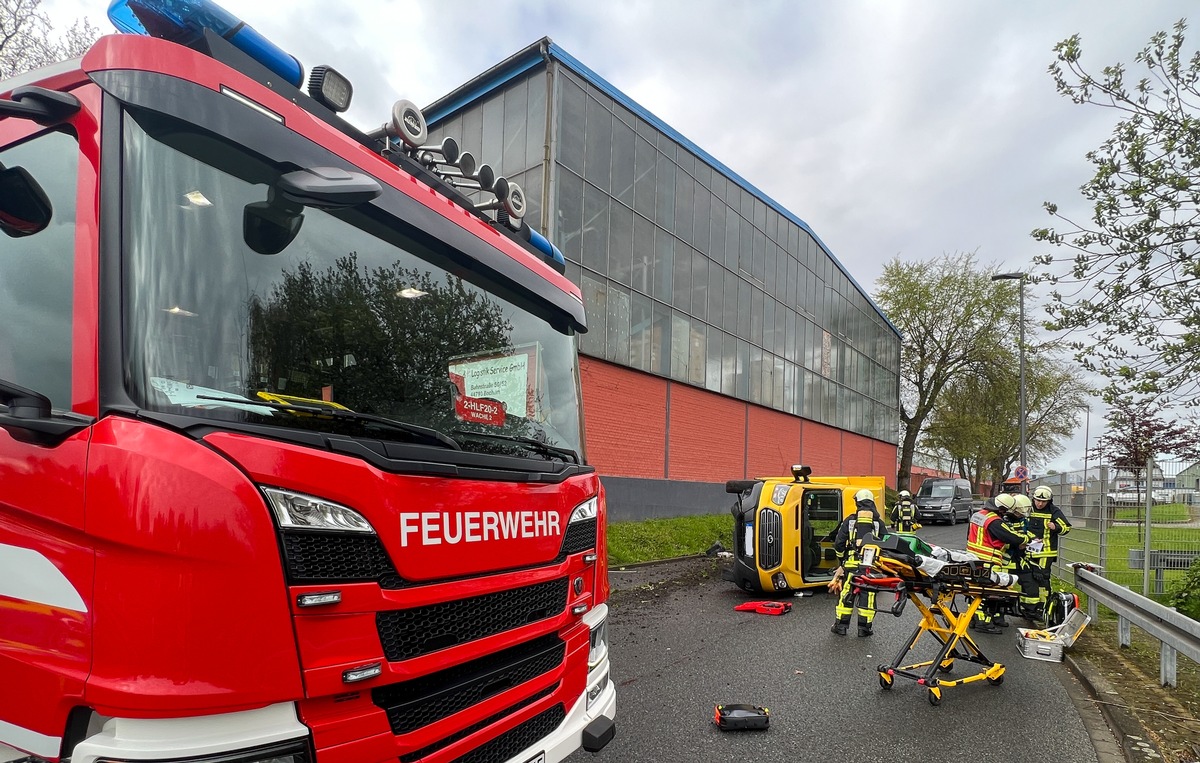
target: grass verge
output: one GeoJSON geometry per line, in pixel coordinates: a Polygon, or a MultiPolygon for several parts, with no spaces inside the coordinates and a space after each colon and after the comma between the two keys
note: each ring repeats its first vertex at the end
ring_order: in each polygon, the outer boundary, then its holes
{"type": "Polygon", "coordinates": [[[1112,686],[1118,695],[1097,697],[1096,702],[1117,703],[1126,707],[1136,717],[1159,748],[1166,763],[1190,763],[1200,758],[1200,665],[1182,655],[1177,656],[1177,688],[1159,687],[1159,645],[1154,638],[1134,627],[1131,634],[1131,646],[1127,649],[1117,647],[1117,625],[1116,616],[1103,610],[1100,618],[1089,626],[1072,650],[1077,654],[1086,657],[1096,666],[1112,686]]]}
{"type": "Polygon", "coordinates": [[[607,526],[607,545],[609,565],[614,567],[706,552],[714,542],[719,542],[727,549],[732,549],[733,519],[727,514],[721,514],[612,523],[607,526]]]}

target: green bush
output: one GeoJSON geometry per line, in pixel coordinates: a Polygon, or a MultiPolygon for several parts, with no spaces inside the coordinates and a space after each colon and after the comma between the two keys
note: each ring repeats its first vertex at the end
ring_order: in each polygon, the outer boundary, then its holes
{"type": "Polygon", "coordinates": [[[1200,558],[1197,558],[1183,576],[1172,585],[1168,592],[1167,605],[1174,607],[1177,611],[1194,620],[1200,621],[1200,558]]]}

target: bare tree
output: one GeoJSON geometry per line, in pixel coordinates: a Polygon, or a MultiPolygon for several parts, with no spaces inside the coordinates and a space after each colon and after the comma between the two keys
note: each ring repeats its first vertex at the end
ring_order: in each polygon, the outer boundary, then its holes
{"type": "Polygon", "coordinates": [[[79,56],[99,37],[99,30],[86,19],[78,20],[62,35],[55,37],[50,19],[40,8],[41,0],[0,0],[0,80],[63,60],[79,56]]]}

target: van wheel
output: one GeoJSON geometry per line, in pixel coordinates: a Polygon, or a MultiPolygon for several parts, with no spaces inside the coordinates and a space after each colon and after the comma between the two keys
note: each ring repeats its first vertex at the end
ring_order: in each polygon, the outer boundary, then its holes
{"type": "Polygon", "coordinates": [[[956,510],[952,509],[950,514],[949,525],[953,526],[957,524],[958,519],[956,510]]]}

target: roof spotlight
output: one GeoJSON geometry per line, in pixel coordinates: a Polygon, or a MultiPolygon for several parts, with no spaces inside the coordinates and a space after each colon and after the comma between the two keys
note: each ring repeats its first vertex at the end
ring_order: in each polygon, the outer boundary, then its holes
{"type": "Polygon", "coordinates": [[[313,68],[310,74],[308,85],[308,91],[311,97],[337,113],[344,112],[349,108],[353,92],[350,82],[342,75],[330,67],[322,65],[313,68]]]}

